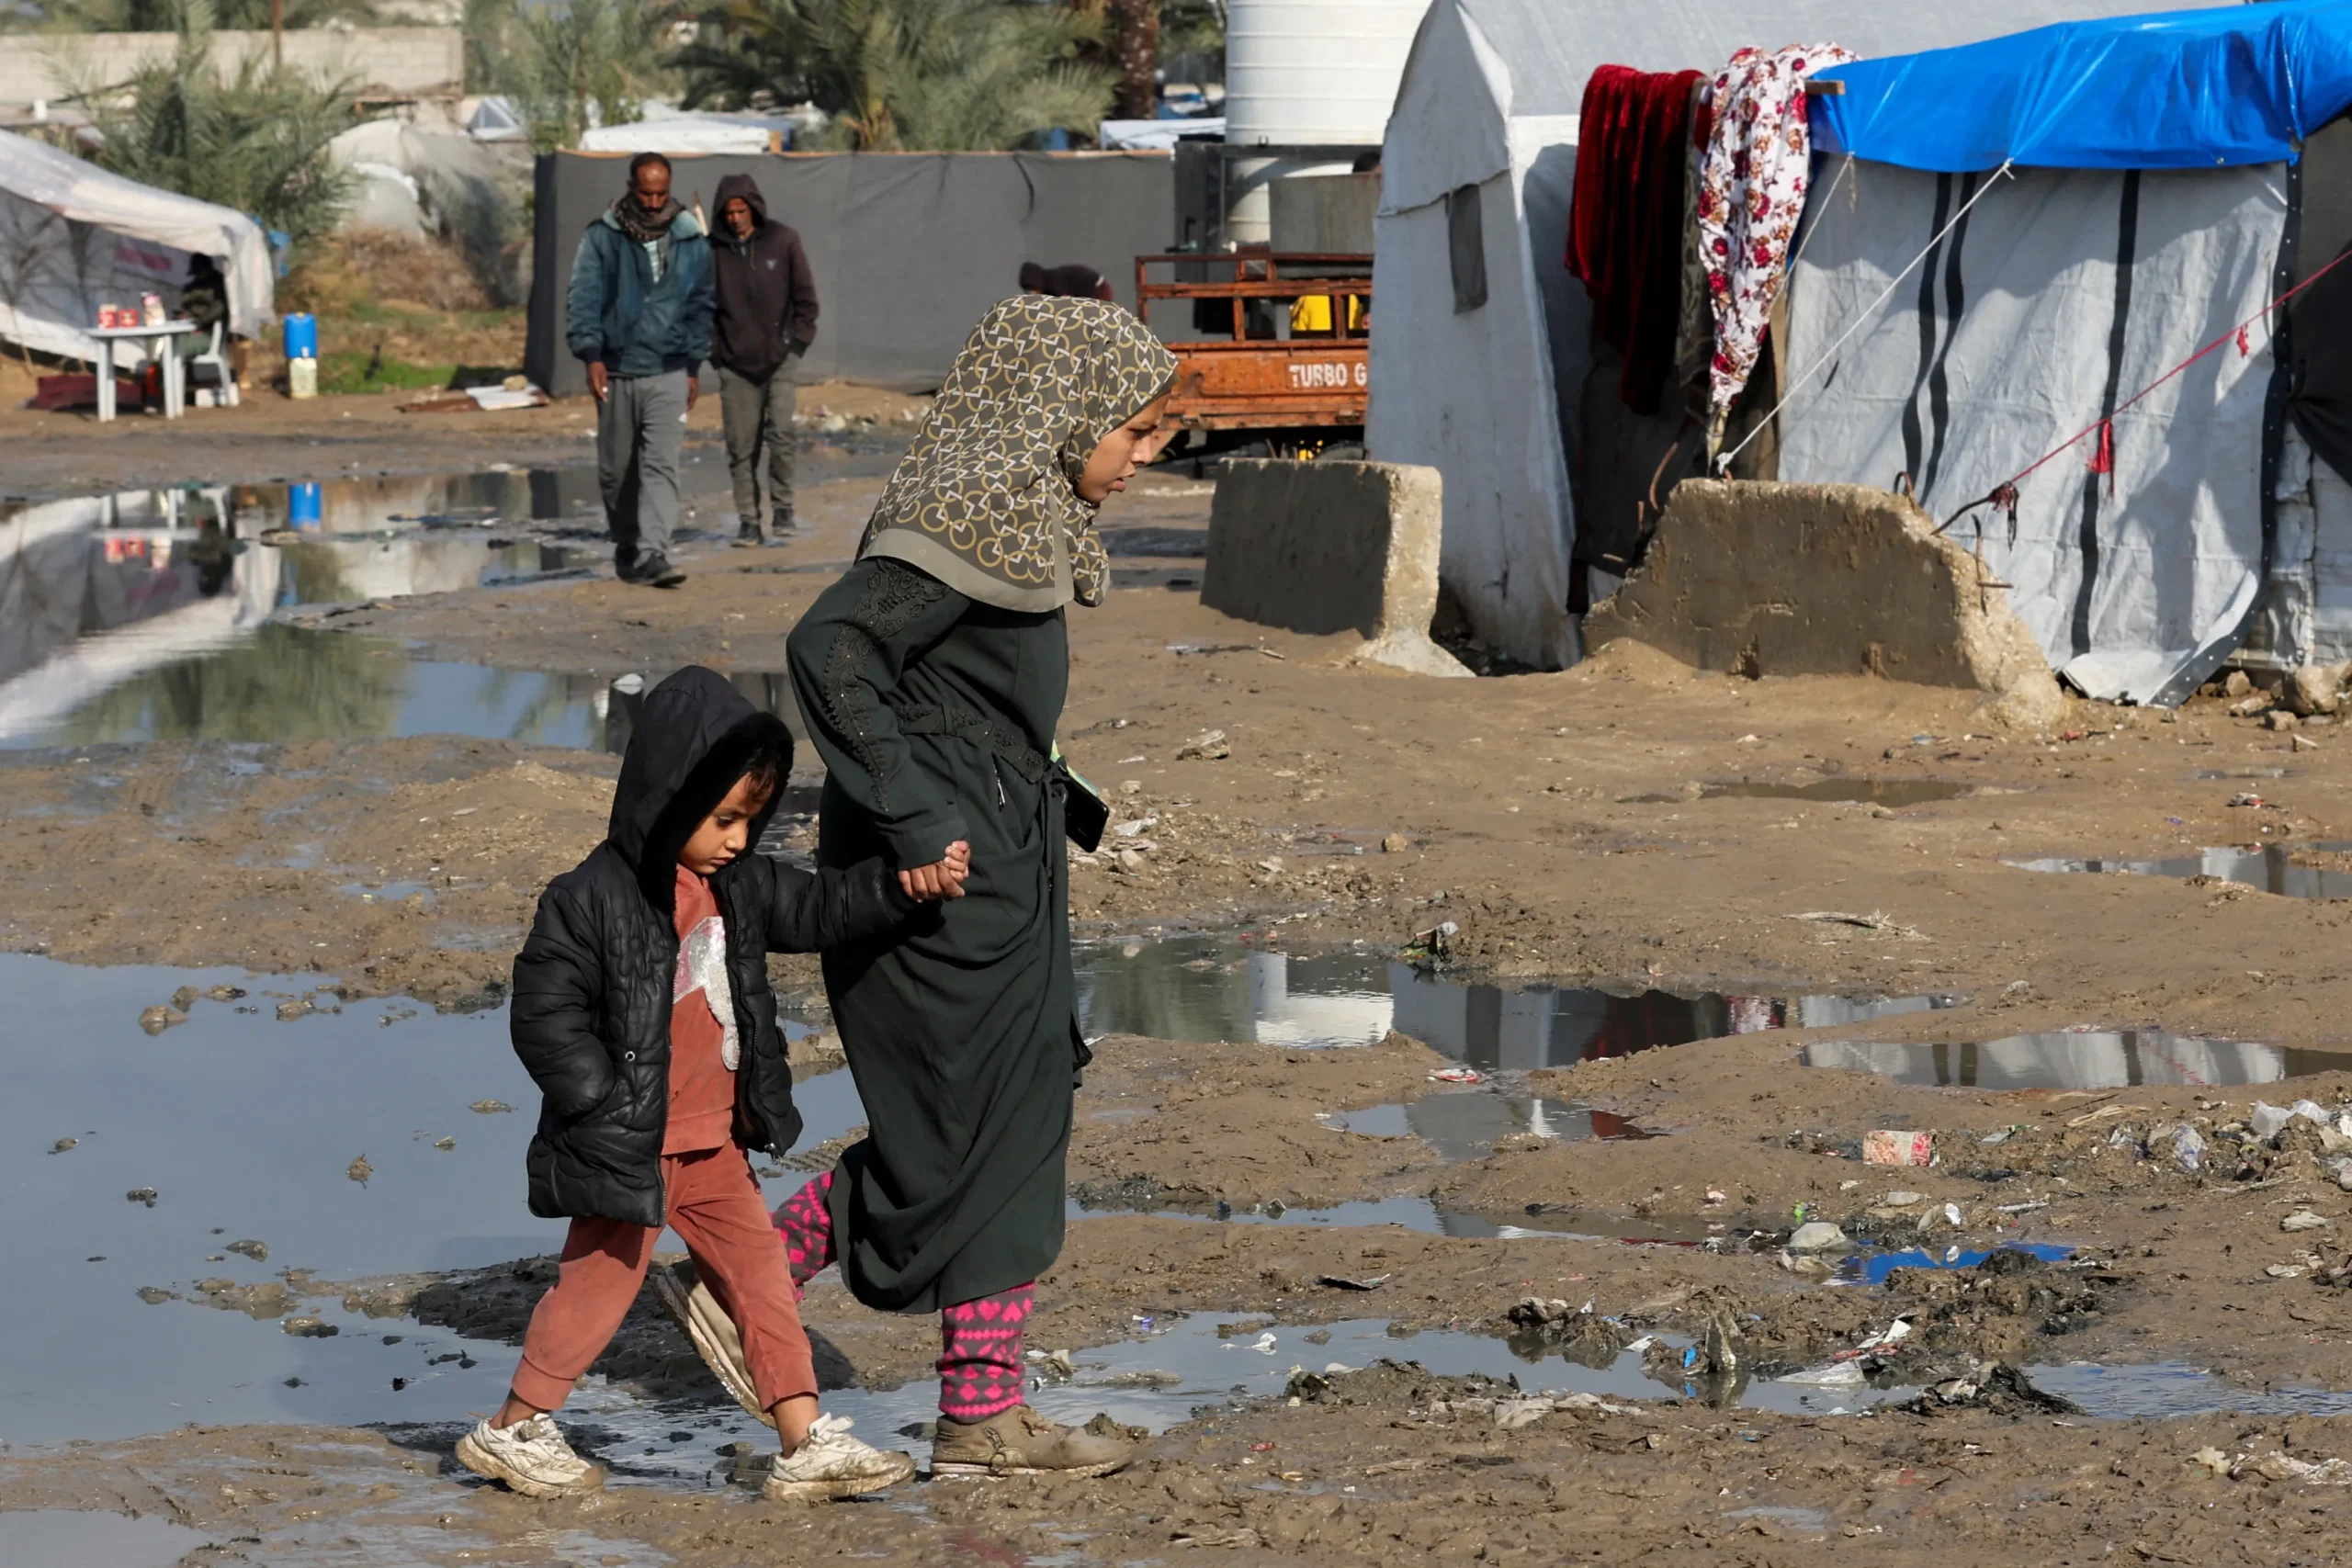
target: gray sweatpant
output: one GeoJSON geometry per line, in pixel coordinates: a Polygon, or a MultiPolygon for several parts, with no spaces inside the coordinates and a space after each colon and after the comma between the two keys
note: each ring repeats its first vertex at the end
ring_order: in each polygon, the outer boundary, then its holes
{"type": "Polygon", "coordinates": [[[668,555],[680,513],[679,468],[685,423],[688,371],[682,369],[641,377],[608,376],[608,394],[598,412],[597,448],[600,484],[610,536],[616,544],[616,562],[626,570],[639,556],[668,555]]]}
{"type": "Polygon", "coordinates": [[[719,366],[724,434],[738,515],[743,527],[759,529],[763,516],[772,517],[775,531],[788,530],[794,523],[794,479],[797,441],[793,423],[797,403],[796,365],[789,359],[764,378],[752,378],[719,366]],[[767,458],[769,512],[762,512],[759,483],[759,460],[764,446],[767,458]]]}

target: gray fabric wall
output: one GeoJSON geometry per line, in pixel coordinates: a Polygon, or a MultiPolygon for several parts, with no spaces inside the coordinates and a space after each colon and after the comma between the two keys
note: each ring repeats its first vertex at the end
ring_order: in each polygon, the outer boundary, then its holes
{"type": "MultiPolygon", "coordinates": [[[[1083,263],[1104,274],[1122,302],[1133,307],[1133,257],[1168,249],[1173,220],[1173,160],[1166,153],[867,153],[675,156],[673,191],[690,205],[697,196],[708,212],[720,178],[742,171],[757,178],[772,216],[799,231],[821,304],[818,339],[802,367],[803,379],[848,378],[913,390],[935,387],[979,317],[996,301],[1017,291],[1021,263],[1083,263]]],[[[535,254],[526,367],[533,378],[557,397],[585,391],[584,369],[563,344],[563,297],[581,233],[624,188],[628,154],[560,152],[537,158],[535,254]]]]}

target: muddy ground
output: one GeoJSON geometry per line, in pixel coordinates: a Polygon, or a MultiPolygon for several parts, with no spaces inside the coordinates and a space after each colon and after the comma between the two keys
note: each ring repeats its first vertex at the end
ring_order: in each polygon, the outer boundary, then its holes
{"type": "MultiPolygon", "coordinates": [[[[1121,1340],[1140,1315],[1225,1311],[1291,1325],[1375,1316],[1609,1358],[1646,1331],[1727,1348],[1749,1377],[1815,1367],[1904,1315],[1912,1334],[1866,1364],[1905,1386],[1984,1381],[1984,1363],[2188,1362],[2242,1391],[2352,1388],[2351,1199],[2335,1173],[2352,1136],[2312,1122],[2256,1137],[2252,1100],[2352,1100],[2352,1071],[2278,1084],[2007,1091],[1926,1088],[1797,1065],[1823,1039],[1957,1043],[2089,1025],[2352,1051],[2352,978],[2335,960],[2350,906],[2187,877],[2041,874],[2004,863],[2035,856],[2157,859],[2211,845],[2328,840],[2352,815],[2352,736],[2325,726],[2273,733],[2203,698],[2171,715],[2078,705],[2048,734],[2001,729],[1970,695],[1864,679],[1735,680],[1619,646],[1568,672],[1433,682],[1354,663],[1351,637],[1307,637],[1226,620],[1196,594],[1211,485],[1164,473],[1104,510],[1123,589],[1107,610],[1076,613],[1065,750],[1141,830],[1074,870],[1074,912],[1089,932],[1246,931],[1300,953],[1359,940],[1392,949],[1446,921],[1453,974],[1675,989],[1947,995],[1956,1005],[1824,1031],[1773,1030],[1530,1074],[1524,1089],[1616,1115],[1650,1137],[1511,1140],[1452,1164],[1421,1139],[1334,1131],[1326,1114],[1467,1090],[1430,1079],[1451,1061],[1407,1038],[1343,1050],[1106,1038],[1081,1097],[1070,1178],[1087,1210],[1041,1290],[1037,1346],[1121,1340]],[[1891,1247],[2075,1246],[2070,1264],[1896,1273],[1883,1288],[1826,1284],[1827,1264],[1785,1246],[1800,1220],[1891,1247]],[[1403,1201],[1568,1234],[1470,1236],[1405,1226],[1212,1223],[1199,1214],[1403,1201]],[[1928,804],[1706,795],[1705,783],[1859,780],[1965,785],[1928,804]],[[1868,1165],[1860,1143],[1882,1128],[1931,1133],[1935,1167],[1868,1165]]],[[[271,1561],[338,1537],[400,1542],[401,1560],[728,1563],[856,1552],[914,1561],[1160,1562],[1212,1548],[1236,1562],[2337,1562],[2347,1467],[2306,1475],[2277,1459],[2352,1458],[2352,1416],[2089,1419],[2007,1395],[1825,1418],[1660,1397],[1497,1426],[1494,1389],[1374,1368],[1175,1426],[1121,1477],[1039,1487],[927,1486],[884,1505],[790,1511],[740,1495],[627,1486],[588,1504],[536,1505],[457,1482],[444,1429],[205,1428],[0,1460],[0,1504],[163,1513],[232,1543],[197,1561],[271,1561]]],[[[0,943],[84,963],[233,964],[459,1007],[493,1001],[537,888],[600,835],[615,761],[578,750],[434,738],[231,747],[193,741],[0,755],[0,943]]],[[[785,634],[852,548],[879,479],[811,467],[789,548],[695,553],[686,589],[667,594],[594,578],[296,613],[298,624],[436,659],[602,676],[696,660],[738,672],[782,670],[785,634]]],[[[352,446],[319,454],[290,425],[219,459],[305,479],[369,468],[576,458],[546,412],[415,441],[354,409],[352,446]]],[[[545,1264],[449,1279],[292,1282],[322,1299],[512,1340],[545,1264]]],[[[925,1375],[933,1329],[861,1311],[828,1279],[807,1303],[834,1381],[880,1386],[925,1375]]],[[[194,460],[183,436],[141,430],[59,441],[25,489],[119,482],[194,460]]],[[[676,1334],[642,1306],[603,1371],[651,1393],[716,1395],[676,1334]]]]}

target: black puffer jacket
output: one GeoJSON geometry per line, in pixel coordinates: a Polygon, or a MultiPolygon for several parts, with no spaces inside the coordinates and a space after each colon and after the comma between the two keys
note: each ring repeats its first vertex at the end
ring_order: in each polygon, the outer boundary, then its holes
{"type": "MultiPolygon", "coordinates": [[[[689,666],[648,694],[624,758],[607,838],[582,865],[549,884],[515,966],[510,1021],[514,1047],[545,1098],[527,1158],[530,1212],[541,1217],[595,1216],[650,1226],[665,1222],[660,1160],[666,1130],[673,974],[680,944],[674,931],[674,866],[686,839],[741,778],[747,761],[765,746],[780,750],[788,771],[792,740],[779,719],[759,712],[716,671],[689,666]]],[[[710,878],[728,938],[729,976],[743,1051],[738,1071],[734,1139],[748,1149],[786,1151],[801,1131],[764,957],[770,952],[810,952],[888,931],[914,908],[878,859],[841,870],[802,871],[749,851],[710,878]]],[[[755,844],[775,801],[749,827],[755,844]]]]}

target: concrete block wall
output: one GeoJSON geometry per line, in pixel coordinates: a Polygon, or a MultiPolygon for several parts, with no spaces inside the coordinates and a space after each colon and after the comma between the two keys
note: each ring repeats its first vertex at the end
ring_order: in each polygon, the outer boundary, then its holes
{"type": "MultiPolygon", "coordinates": [[[[283,58],[288,65],[324,81],[348,79],[365,86],[416,95],[458,92],[463,82],[463,35],[457,28],[406,27],[378,28],[296,28],[283,34],[283,58]]],[[[119,84],[148,62],[169,59],[177,46],[177,35],[169,33],[95,33],[68,35],[0,35],[0,105],[21,106],[65,98],[84,84],[119,84]]],[[[245,59],[269,60],[272,36],[266,30],[223,30],[214,34],[214,59],[224,73],[233,73],[245,59]]]]}
{"type": "Polygon", "coordinates": [[[1442,478],[1434,468],[1370,462],[1241,459],[1223,464],[1213,505],[1203,599],[1205,605],[1238,618],[1314,635],[1354,630],[1368,639],[1362,657],[1422,673],[1455,676],[1468,672],[1427,637],[1436,609],[1442,520],[1442,478]]]}
{"type": "Polygon", "coordinates": [[[1589,650],[1620,637],[1648,644],[1695,668],[1762,675],[1866,674],[1994,694],[2018,723],[2044,723],[2062,701],[2053,677],[2030,632],[2008,606],[2005,592],[1964,547],[1936,534],[1934,521],[1901,495],[1863,485],[1687,480],[1675,488],[1641,566],[1585,619],[1584,637],[1589,650]]]}

